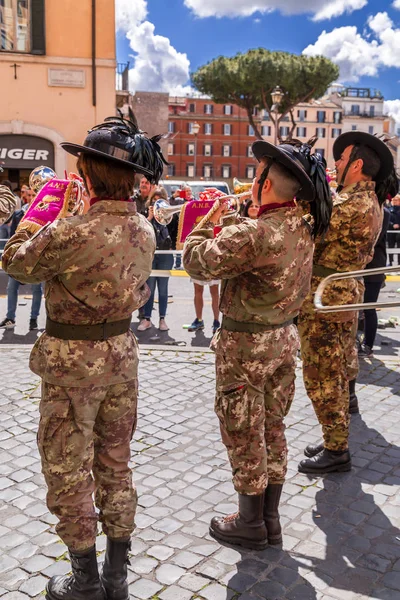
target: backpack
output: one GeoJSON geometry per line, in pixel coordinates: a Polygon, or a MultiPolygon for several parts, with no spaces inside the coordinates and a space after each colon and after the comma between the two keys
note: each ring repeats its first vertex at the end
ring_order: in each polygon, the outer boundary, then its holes
{"type": "Polygon", "coordinates": [[[155,232],[156,240],[156,250],[170,250],[172,247],[172,241],[167,227],[158,223],[154,218],[153,221],[153,227],[155,232]]]}

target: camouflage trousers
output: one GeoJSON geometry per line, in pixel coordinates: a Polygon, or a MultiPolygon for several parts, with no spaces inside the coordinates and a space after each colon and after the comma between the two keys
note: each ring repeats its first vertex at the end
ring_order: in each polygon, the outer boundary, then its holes
{"type": "Polygon", "coordinates": [[[57,532],[65,544],[73,551],[83,551],[93,546],[96,540],[98,520],[102,523],[104,533],[112,539],[128,539],[135,527],[134,519],[137,505],[137,495],[132,480],[132,473],[129,467],[131,439],[135,430],[137,417],[137,379],[127,383],[98,387],[62,387],[42,382],[42,395],[40,405],[40,421],[38,435],[38,444],[42,462],[42,470],[48,487],[47,504],[50,511],[58,517],[57,532]],[[99,515],[95,511],[93,501],[94,493],[99,515]]]}
{"type": "Polygon", "coordinates": [[[263,492],[268,483],[283,483],[287,472],[287,445],[285,435],[284,418],[288,413],[294,397],[296,356],[299,345],[297,329],[293,326],[257,334],[237,333],[220,330],[213,340],[212,347],[216,353],[216,390],[215,411],[219,419],[222,440],[227,449],[233,475],[233,484],[238,493],[249,495],[257,495],[263,492]]]}
{"type": "Polygon", "coordinates": [[[312,401],[318,420],[322,427],[325,448],[335,451],[348,449],[349,425],[349,381],[356,379],[358,372],[358,358],[356,346],[357,316],[348,321],[340,322],[333,322],[326,320],[299,316],[298,327],[300,335],[304,382],[307,393],[312,401]]]}

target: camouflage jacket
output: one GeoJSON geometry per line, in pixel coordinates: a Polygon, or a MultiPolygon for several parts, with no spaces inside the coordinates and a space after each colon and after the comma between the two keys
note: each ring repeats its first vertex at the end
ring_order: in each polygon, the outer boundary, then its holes
{"type": "MultiPolygon", "coordinates": [[[[375,245],[382,227],[383,213],[375,193],[375,182],[359,182],[346,188],[334,198],[332,215],[328,231],[326,235],[316,240],[314,259],[315,269],[319,266],[342,272],[364,269],[372,259],[375,245]]],[[[363,286],[355,279],[348,279],[328,284],[323,299],[323,304],[327,305],[355,303],[361,301],[363,286]]],[[[313,296],[319,284],[323,280],[323,276],[313,275],[311,291],[302,309],[302,314],[315,315],[313,304],[313,296]]],[[[333,321],[346,321],[354,318],[354,311],[347,311],[342,313],[331,313],[324,315],[319,315],[318,318],[333,321]]]]}
{"type": "MultiPolygon", "coordinates": [[[[91,324],[128,319],[135,309],[144,305],[150,295],[146,281],[150,275],[155,246],[155,238],[152,226],[145,218],[137,214],[135,204],[122,201],[101,201],[92,206],[86,215],[59,220],[43,228],[32,237],[23,230],[18,231],[7,243],[3,256],[3,267],[9,275],[24,283],[34,283],[45,282],[46,312],[53,321],[68,324],[91,324]]],[[[121,383],[134,379],[137,375],[137,343],[132,331],[103,341],[66,341],[51,337],[44,333],[34,346],[31,356],[31,369],[48,383],[79,387],[121,383]]]]}
{"type": "Polygon", "coordinates": [[[231,218],[225,219],[221,233],[214,239],[212,228],[206,228],[190,234],[186,240],[184,248],[183,261],[185,268],[194,279],[203,280],[222,279],[220,309],[223,314],[237,321],[272,325],[281,324],[295,317],[298,313],[304,299],[309,291],[312,267],[313,244],[309,226],[303,218],[301,208],[286,208],[271,209],[256,220],[239,218],[231,226],[231,218]]]}
{"type": "Polygon", "coordinates": [[[16,206],[17,200],[16,196],[10,191],[8,187],[0,185],[0,224],[4,223],[11,215],[14,211],[16,206]]]}

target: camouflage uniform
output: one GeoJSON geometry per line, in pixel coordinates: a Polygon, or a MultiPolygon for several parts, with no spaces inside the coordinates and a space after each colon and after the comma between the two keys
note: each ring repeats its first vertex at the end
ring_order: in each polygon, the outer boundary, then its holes
{"type": "MultiPolygon", "coordinates": [[[[130,457],[129,444],[136,426],[138,350],[136,337],[130,332],[101,341],[69,341],[52,337],[45,333],[36,343],[31,353],[30,368],[43,379],[38,439],[43,471],[48,487],[48,507],[60,519],[56,530],[70,550],[83,551],[94,546],[97,530],[97,519],[92,500],[93,490],[105,534],[114,539],[127,539],[134,528],[136,494],[128,464],[130,457]]],[[[59,323],[83,325],[117,321],[130,318],[132,312],[147,301],[150,292],[145,283],[150,274],[155,245],[153,229],[144,217],[137,214],[135,204],[122,201],[102,201],[96,203],[86,215],[57,221],[41,230],[31,238],[26,231],[20,231],[7,243],[3,257],[3,266],[9,274],[25,284],[45,281],[46,310],[50,319],[59,323]]]]}
{"type": "Polygon", "coordinates": [[[8,187],[0,185],[0,224],[4,223],[11,215],[14,211],[16,206],[17,199],[14,194],[10,191],[8,187]]]}
{"type": "Polygon", "coordinates": [[[222,231],[214,240],[212,226],[190,234],[185,243],[183,258],[185,268],[193,278],[200,280],[222,279],[220,309],[224,317],[243,324],[259,324],[266,329],[256,333],[228,331],[222,326],[213,339],[212,347],[216,354],[216,393],[215,410],[220,422],[222,440],[227,448],[233,474],[234,487],[239,494],[260,495],[269,483],[282,483],[285,478],[287,465],[287,450],[284,421],[294,396],[295,364],[299,342],[296,328],[288,323],[296,316],[309,289],[311,275],[313,246],[309,227],[303,218],[299,208],[281,208],[271,210],[261,215],[258,220],[240,219],[231,225],[231,219],[225,219],[222,231]]]}
{"type": "MultiPolygon", "coordinates": [[[[364,269],[373,256],[374,247],[382,226],[382,212],[375,194],[375,182],[360,182],[346,188],[335,198],[333,211],[328,232],[323,238],[317,240],[314,256],[314,274],[312,278],[311,290],[301,310],[298,322],[298,328],[300,333],[304,380],[305,386],[323,430],[325,449],[336,451],[348,449],[349,421],[349,395],[348,382],[357,378],[358,369],[358,358],[355,343],[357,327],[357,311],[321,314],[316,313],[313,304],[313,296],[319,284],[330,270],[343,272],[364,269]],[[323,273],[324,267],[328,272],[323,273]]],[[[328,284],[323,297],[323,305],[345,304],[362,302],[363,294],[363,283],[355,279],[347,279],[328,284]]]]}

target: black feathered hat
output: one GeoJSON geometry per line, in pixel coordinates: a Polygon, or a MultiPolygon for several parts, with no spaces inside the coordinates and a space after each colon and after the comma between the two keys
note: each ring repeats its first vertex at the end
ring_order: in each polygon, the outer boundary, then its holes
{"type": "Polygon", "coordinates": [[[140,130],[132,111],[130,109],[130,119],[125,119],[120,112],[120,117],[109,117],[102,123],[93,127],[88,133],[83,145],[66,142],[60,144],[64,150],[77,157],[82,153],[95,157],[106,159],[111,162],[126,166],[148,178],[151,183],[158,183],[163,173],[164,165],[168,164],[163,155],[159,143],[162,135],[149,138],[140,130]]]}
{"type": "Polygon", "coordinates": [[[301,187],[300,192],[301,198],[307,201],[313,201],[315,197],[315,188],[310,178],[307,173],[307,160],[301,150],[304,145],[298,146],[293,145],[286,142],[278,146],[276,146],[266,141],[259,140],[252,144],[252,150],[257,160],[260,161],[264,158],[268,158],[275,162],[280,164],[289,170],[298,181],[301,187]]]}
{"type": "Polygon", "coordinates": [[[359,131],[349,131],[339,136],[335,141],[333,148],[334,161],[338,161],[346,148],[350,146],[366,146],[375,151],[380,160],[380,169],[374,180],[377,182],[382,181],[389,177],[394,167],[394,160],[391,152],[385,141],[385,140],[371,134],[359,131]]]}

